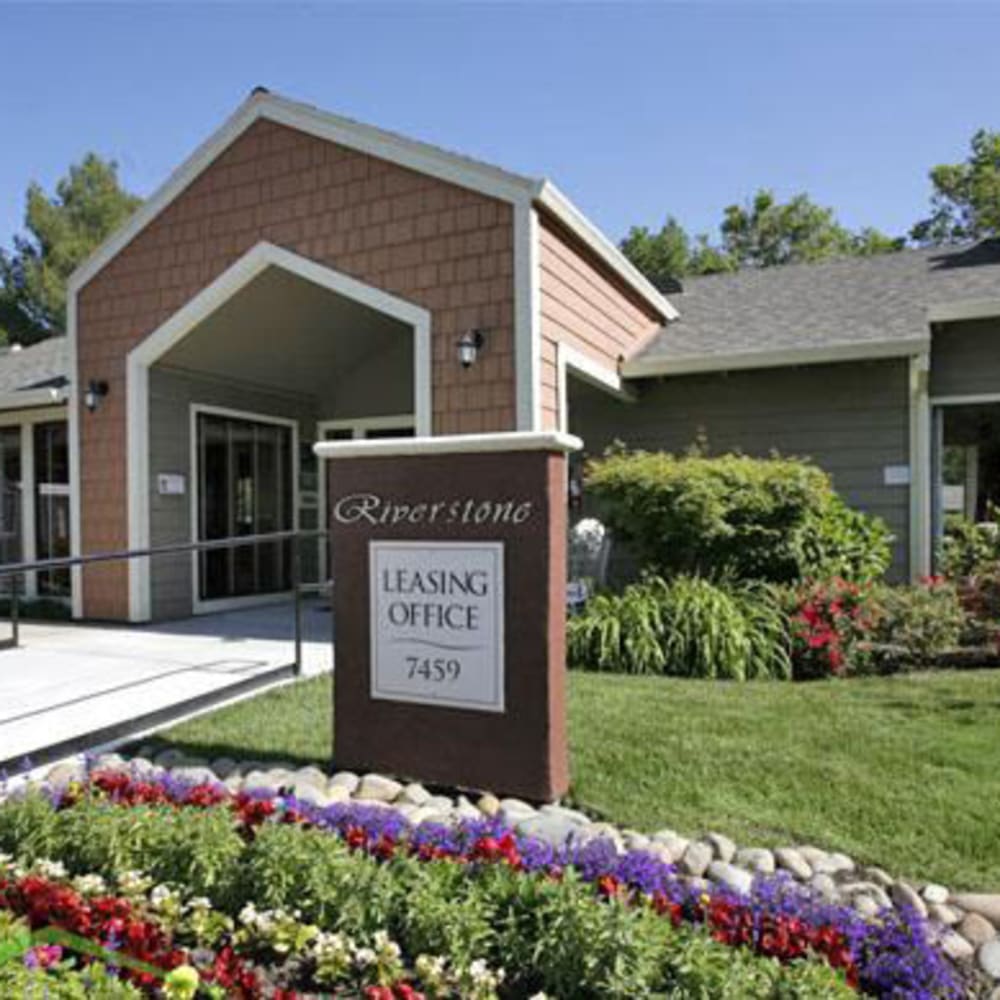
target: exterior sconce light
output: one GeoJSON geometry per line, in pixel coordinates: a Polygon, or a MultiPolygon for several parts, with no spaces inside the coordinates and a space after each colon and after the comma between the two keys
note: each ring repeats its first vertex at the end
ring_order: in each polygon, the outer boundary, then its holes
{"type": "Polygon", "coordinates": [[[108,394],[109,388],[107,381],[91,379],[85,392],[84,397],[84,404],[89,412],[94,412],[98,407],[102,399],[108,394]]]}
{"type": "Polygon", "coordinates": [[[457,342],[458,360],[463,368],[467,369],[475,363],[479,351],[484,343],[484,336],[482,330],[474,329],[465,333],[457,342]]]}

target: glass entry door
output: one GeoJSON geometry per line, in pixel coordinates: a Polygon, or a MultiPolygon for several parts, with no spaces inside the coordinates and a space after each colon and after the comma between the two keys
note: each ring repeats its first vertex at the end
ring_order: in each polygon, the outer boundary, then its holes
{"type": "MultiPolygon", "coordinates": [[[[198,502],[197,531],[198,540],[230,538],[290,530],[294,527],[294,477],[292,428],[288,425],[208,413],[197,413],[196,426],[198,502]]],[[[198,596],[201,602],[286,591],[291,588],[291,560],[292,544],[290,540],[213,550],[198,554],[198,596]]]]}

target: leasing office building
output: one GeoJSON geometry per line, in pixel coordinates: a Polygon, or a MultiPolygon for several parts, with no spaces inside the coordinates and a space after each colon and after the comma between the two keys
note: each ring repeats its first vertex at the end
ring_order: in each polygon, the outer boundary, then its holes
{"type": "MultiPolygon", "coordinates": [[[[899,574],[928,568],[938,497],[972,510],[996,487],[1000,400],[1000,252],[993,246],[701,279],[667,301],[554,186],[257,91],[71,279],[67,338],[0,358],[0,416],[6,494],[34,498],[11,517],[5,558],[98,552],[314,526],[324,519],[323,485],[309,446],[318,438],[570,428],[594,450],[615,437],[648,447],[682,447],[704,432],[714,447],[809,454],[830,470],[848,501],[886,516],[896,533],[899,574]],[[39,508],[64,512],[46,536],[39,534],[39,508]],[[47,423],[54,459],[38,449],[47,423]],[[942,461],[950,446],[965,464],[942,461]]],[[[288,587],[289,550],[274,544],[193,557],[182,555],[89,567],[62,580],[77,616],[140,620],[181,616],[261,599],[288,587]]]]}

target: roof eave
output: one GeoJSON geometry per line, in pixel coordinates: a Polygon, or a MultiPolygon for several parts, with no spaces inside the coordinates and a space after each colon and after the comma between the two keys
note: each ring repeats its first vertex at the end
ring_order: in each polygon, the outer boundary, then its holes
{"type": "Polygon", "coordinates": [[[622,378],[639,378],[806,365],[909,357],[930,350],[930,336],[917,338],[825,345],[819,347],[785,348],[767,351],[750,351],[697,355],[654,357],[635,357],[624,362],[621,371],[622,378]]]}

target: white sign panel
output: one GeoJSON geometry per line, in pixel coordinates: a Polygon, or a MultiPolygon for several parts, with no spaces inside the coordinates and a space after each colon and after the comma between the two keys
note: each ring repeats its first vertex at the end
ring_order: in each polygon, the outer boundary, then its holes
{"type": "Polygon", "coordinates": [[[186,479],[183,474],[171,473],[161,473],[157,475],[157,487],[159,495],[184,495],[186,491],[186,479]]]}
{"type": "Polygon", "coordinates": [[[883,467],[883,473],[884,485],[889,486],[896,486],[909,485],[911,480],[910,465],[888,465],[883,467]]]}
{"type": "Polygon", "coordinates": [[[495,712],[504,712],[503,542],[437,542],[373,541],[369,543],[370,585],[371,697],[495,712]]]}

